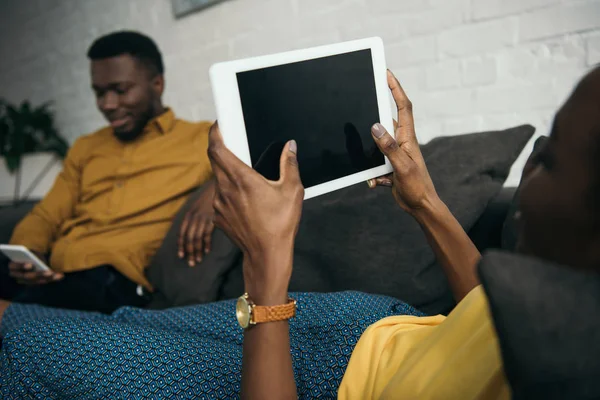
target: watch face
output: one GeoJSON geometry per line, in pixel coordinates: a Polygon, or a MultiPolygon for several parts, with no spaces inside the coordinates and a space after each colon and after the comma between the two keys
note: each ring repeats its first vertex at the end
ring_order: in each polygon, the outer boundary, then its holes
{"type": "Polygon", "coordinates": [[[236,315],[238,322],[242,328],[246,329],[249,325],[250,321],[250,307],[245,297],[243,296],[237,300],[236,309],[236,315]]]}

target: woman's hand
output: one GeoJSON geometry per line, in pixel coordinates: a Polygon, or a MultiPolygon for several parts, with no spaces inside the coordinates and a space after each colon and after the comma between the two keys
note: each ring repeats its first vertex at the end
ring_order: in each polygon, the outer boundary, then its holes
{"type": "Polygon", "coordinates": [[[378,147],[390,161],[394,170],[393,174],[377,178],[369,181],[369,187],[382,186],[391,186],[396,200],[404,210],[414,215],[423,209],[436,202],[438,197],[424,161],[415,133],[412,105],[395,76],[388,69],[387,76],[388,84],[397,107],[398,113],[398,121],[395,125],[395,140],[385,129],[381,124],[377,123],[372,128],[372,134],[378,147]]]}
{"type": "Polygon", "coordinates": [[[229,151],[224,144],[217,123],[211,127],[208,152],[216,179],[216,190],[213,205],[215,212],[215,224],[223,230],[238,246],[244,254],[244,278],[246,290],[257,305],[284,304],[287,300],[287,290],[292,270],[293,247],[301,215],[304,193],[304,189],[301,183],[296,155],[296,141],[291,141],[286,144],[281,155],[280,164],[280,178],[277,182],[268,180],[245,164],[229,151]]]}

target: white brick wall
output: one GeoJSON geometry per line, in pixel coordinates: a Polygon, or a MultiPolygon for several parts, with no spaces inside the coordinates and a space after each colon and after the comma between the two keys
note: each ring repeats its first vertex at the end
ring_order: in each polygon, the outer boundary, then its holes
{"type": "MultiPolygon", "coordinates": [[[[54,100],[59,128],[72,140],[101,126],[103,122],[95,107],[89,86],[88,65],[84,52],[95,37],[113,30],[125,28],[141,30],[156,39],[165,56],[167,87],[165,101],[182,117],[192,119],[213,119],[215,114],[207,76],[208,67],[214,62],[375,35],[384,39],[389,67],[396,73],[415,104],[415,115],[420,141],[425,142],[436,136],[507,127],[520,123],[533,123],[541,135],[548,132],[553,113],[564,100],[575,82],[592,66],[600,62],[600,0],[232,0],[179,20],[173,19],[169,0],[1,0],[0,8],[0,95],[12,101],[29,99],[35,103],[54,100]]],[[[524,157],[520,157],[508,182],[511,186],[517,184],[524,157]]]]}

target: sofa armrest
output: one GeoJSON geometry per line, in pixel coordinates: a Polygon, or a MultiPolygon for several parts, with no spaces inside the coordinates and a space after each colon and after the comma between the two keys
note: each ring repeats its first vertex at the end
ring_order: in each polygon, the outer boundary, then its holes
{"type": "MultiPolygon", "coordinates": [[[[4,244],[9,242],[13,231],[16,226],[31,210],[38,201],[27,201],[17,205],[13,205],[0,208],[0,243],[4,244]]],[[[13,279],[8,276],[8,258],[0,253],[0,299],[11,299],[19,289],[19,287],[13,279]]]]}
{"type": "Polygon", "coordinates": [[[0,208],[0,243],[5,244],[10,240],[13,231],[16,226],[32,209],[37,202],[38,201],[27,201],[16,205],[11,205],[0,208]]]}
{"type": "Polygon", "coordinates": [[[488,204],[484,212],[473,227],[469,232],[469,236],[481,253],[487,249],[498,249],[502,248],[502,236],[504,224],[513,201],[517,189],[513,187],[508,187],[501,190],[488,204]]]}

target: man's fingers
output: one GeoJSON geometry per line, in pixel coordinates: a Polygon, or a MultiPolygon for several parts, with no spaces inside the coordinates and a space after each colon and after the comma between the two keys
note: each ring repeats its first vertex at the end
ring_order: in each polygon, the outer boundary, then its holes
{"type": "Polygon", "coordinates": [[[185,248],[186,253],[188,261],[188,265],[191,267],[195,266],[195,257],[194,246],[195,242],[196,232],[198,228],[196,220],[192,220],[188,229],[186,233],[185,248]]]}
{"type": "Polygon", "coordinates": [[[195,233],[194,242],[194,258],[197,263],[203,262],[202,261],[204,249],[204,244],[203,240],[207,224],[206,220],[203,219],[198,225],[198,227],[195,233]]]}
{"type": "Polygon", "coordinates": [[[191,212],[188,212],[185,217],[180,228],[178,239],[178,254],[179,258],[183,259],[185,256],[185,240],[187,233],[188,228],[190,224],[191,214],[191,212]]]}
{"type": "Polygon", "coordinates": [[[31,271],[29,272],[23,272],[11,274],[12,277],[16,279],[18,283],[28,285],[38,285],[45,284],[53,282],[58,281],[64,278],[64,274],[56,272],[50,271],[31,271]]]}
{"type": "Polygon", "coordinates": [[[28,271],[33,269],[33,265],[28,263],[26,264],[13,262],[9,262],[9,271],[17,271],[19,272],[24,271],[28,271]]]}
{"type": "Polygon", "coordinates": [[[298,163],[297,158],[297,144],[295,140],[289,140],[286,144],[282,152],[280,159],[280,178],[279,182],[286,183],[290,183],[297,184],[301,182],[298,163]]]}
{"type": "Polygon", "coordinates": [[[209,254],[211,250],[212,242],[212,236],[214,229],[215,225],[213,221],[209,221],[205,227],[203,240],[204,242],[204,254],[209,254]]]}
{"type": "Polygon", "coordinates": [[[387,72],[387,78],[388,84],[397,107],[398,115],[398,120],[396,130],[396,138],[398,142],[402,143],[412,139],[416,140],[414,125],[413,110],[412,102],[409,99],[397,79],[389,69],[387,72]]]}

